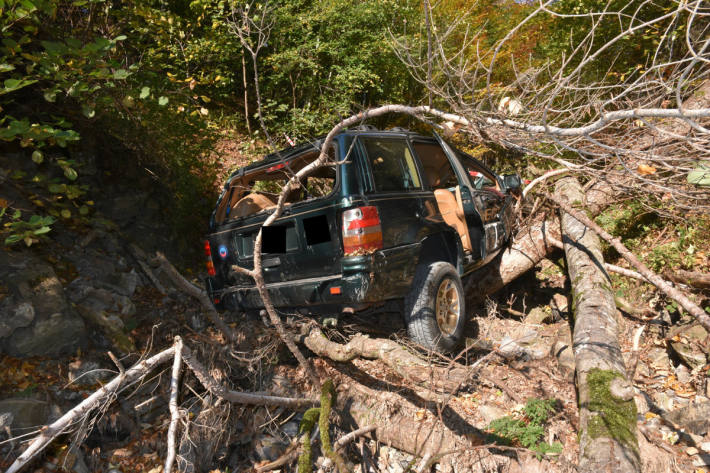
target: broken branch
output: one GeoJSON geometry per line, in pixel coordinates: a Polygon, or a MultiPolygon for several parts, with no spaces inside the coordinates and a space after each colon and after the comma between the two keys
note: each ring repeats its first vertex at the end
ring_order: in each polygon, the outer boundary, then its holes
{"type": "Polygon", "coordinates": [[[669,297],[674,300],[701,323],[706,330],[710,330],[710,316],[700,307],[667,281],[652,271],[621,243],[620,239],[614,237],[585,215],[574,208],[569,204],[556,197],[545,193],[544,196],[549,200],[559,205],[562,210],[592,230],[603,239],[616,249],[619,254],[625,259],[646,279],[669,297]]]}

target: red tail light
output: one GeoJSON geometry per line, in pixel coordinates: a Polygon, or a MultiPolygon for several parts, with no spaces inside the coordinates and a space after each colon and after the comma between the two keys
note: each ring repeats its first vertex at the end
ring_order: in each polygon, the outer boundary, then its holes
{"type": "Polygon", "coordinates": [[[216,271],[212,259],[211,247],[209,241],[205,239],[204,248],[204,253],[207,258],[206,265],[209,276],[216,276],[216,271]]]}
{"type": "Polygon", "coordinates": [[[373,206],[367,206],[344,211],[342,216],[343,222],[342,233],[343,231],[343,246],[345,256],[351,256],[369,254],[379,249],[383,248],[383,240],[380,220],[377,207],[373,206]]]}

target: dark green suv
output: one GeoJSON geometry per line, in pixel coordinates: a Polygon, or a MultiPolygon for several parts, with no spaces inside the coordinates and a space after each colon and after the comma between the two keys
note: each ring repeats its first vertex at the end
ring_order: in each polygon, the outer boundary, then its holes
{"type": "MultiPolygon", "coordinates": [[[[399,128],[382,132],[367,126],[339,133],[330,152],[334,164],[318,169],[285,199],[288,203],[281,217],[263,229],[263,272],[269,293],[276,307],[358,311],[390,301],[403,301],[405,320],[411,337],[425,347],[441,351],[453,350],[461,338],[466,317],[461,277],[491,260],[508,241],[513,223],[513,198],[520,190],[519,175],[501,177],[470,156],[450,146],[438,137],[426,137],[399,128]]],[[[321,142],[317,141],[267,156],[264,160],[237,170],[228,180],[211,217],[205,249],[208,261],[207,289],[217,308],[246,311],[264,307],[252,279],[231,269],[233,265],[252,268],[254,240],[265,219],[273,210],[283,182],[318,156],[321,142]]]]}

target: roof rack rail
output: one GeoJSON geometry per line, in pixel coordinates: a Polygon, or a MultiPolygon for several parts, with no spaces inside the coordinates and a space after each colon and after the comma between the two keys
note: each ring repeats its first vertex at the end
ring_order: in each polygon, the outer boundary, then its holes
{"type": "Polygon", "coordinates": [[[397,126],[398,127],[394,127],[387,130],[389,131],[402,132],[410,133],[411,132],[409,129],[397,126]]]}

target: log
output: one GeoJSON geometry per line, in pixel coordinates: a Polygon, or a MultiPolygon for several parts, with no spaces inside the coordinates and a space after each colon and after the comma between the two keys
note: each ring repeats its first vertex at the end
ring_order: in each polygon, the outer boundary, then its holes
{"type": "Polygon", "coordinates": [[[317,327],[313,327],[306,336],[301,337],[300,341],[317,355],[341,362],[347,362],[359,357],[381,361],[401,377],[417,385],[425,387],[441,393],[455,393],[470,376],[471,370],[460,366],[442,367],[435,366],[393,341],[388,339],[370,338],[366,335],[357,334],[345,345],[328,340],[317,327]]]}
{"type": "MultiPolygon", "coordinates": [[[[580,450],[578,472],[583,473],[596,473],[600,471],[614,473],[641,472],[641,463],[637,435],[636,407],[633,398],[634,390],[628,379],[618,339],[618,328],[615,303],[610,279],[604,268],[601,246],[598,236],[582,223],[566,212],[561,212],[562,239],[572,288],[574,321],[573,344],[576,362],[576,375],[580,415],[579,430],[580,450]]],[[[557,199],[570,204],[583,202],[584,196],[581,187],[575,178],[563,178],[558,181],[556,187],[557,199]]]]}
{"type": "Polygon", "coordinates": [[[415,413],[422,411],[397,393],[374,390],[356,382],[352,381],[338,385],[338,409],[343,419],[352,422],[354,428],[363,428],[367,426],[376,426],[370,436],[389,446],[416,456],[422,457],[428,455],[435,457],[451,452],[462,451],[486,444],[486,434],[460,419],[447,418],[446,408],[442,414],[443,420],[436,415],[429,415],[419,418],[415,413]]]}
{"type": "Polygon", "coordinates": [[[675,301],[702,324],[705,329],[710,331],[710,316],[696,303],[687,296],[681,291],[652,271],[627,248],[622,244],[620,239],[614,237],[585,215],[574,209],[572,205],[555,197],[545,194],[548,199],[556,203],[567,213],[582,224],[587,226],[591,230],[606,241],[619,252],[620,255],[648,281],[669,297],[675,301]]]}

